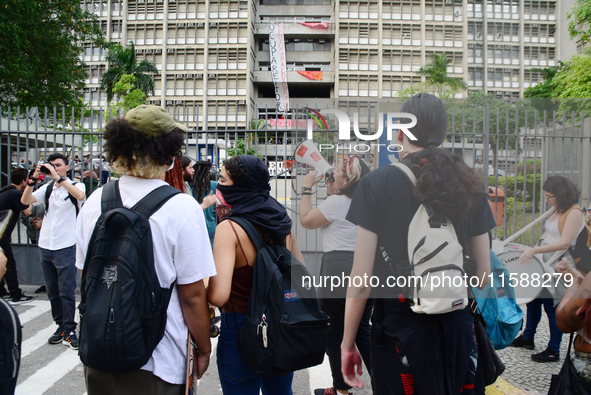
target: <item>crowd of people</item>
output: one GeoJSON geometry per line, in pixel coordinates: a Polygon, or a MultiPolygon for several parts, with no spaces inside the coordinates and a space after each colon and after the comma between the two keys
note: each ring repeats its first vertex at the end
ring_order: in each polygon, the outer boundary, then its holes
{"type": "MultiPolygon", "coordinates": [[[[210,178],[210,162],[196,162],[180,154],[187,127],[175,122],[163,108],[143,104],[105,126],[105,157],[118,175],[117,188],[121,204],[129,209],[166,184],[182,192],[171,197],[149,217],[157,279],[163,289],[172,289],[163,337],[142,368],[121,374],[84,366],[87,394],[184,394],[188,333],[196,344],[195,376],[201,378],[210,362],[210,306],[221,309],[221,331],[217,351],[218,372],[223,394],[292,394],[293,373],[272,377],[260,377],[247,367],[239,349],[238,331],[243,324],[250,300],[257,249],[244,229],[232,219],[243,218],[254,224],[267,246],[285,245],[295,259],[305,264],[286,208],[270,195],[269,174],[265,163],[255,156],[238,156],[225,160],[217,182],[210,178]]],[[[447,112],[442,101],[431,94],[418,94],[407,100],[400,111],[414,115],[419,121],[412,131],[417,140],[412,140],[401,130],[393,137],[402,148],[400,161],[413,173],[416,184],[397,166],[385,166],[373,170],[358,156],[341,157],[327,185],[328,198],[313,208],[311,191],[321,178],[314,170],[305,176],[298,209],[301,225],[307,229],[320,229],[324,240],[320,276],[363,276],[388,273],[394,267],[386,262],[401,263],[409,259],[408,233],[414,215],[422,204],[452,224],[463,253],[476,261],[475,275],[486,280],[490,271],[490,231],[496,226],[481,178],[458,157],[439,147],[446,137],[447,112]]],[[[376,294],[367,283],[361,286],[342,286],[332,290],[318,289],[321,308],[330,316],[331,328],[327,350],[333,381],[332,387],[315,389],[314,395],[351,394],[351,389],[362,387],[362,366],[369,371],[374,394],[484,394],[484,378],[474,331],[474,319],[468,307],[442,314],[417,314],[404,289],[395,286],[376,294]]],[[[72,182],[68,157],[54,153],[28,177],[25,171],[14,170],[8,193],[0,191],[0,205],[31,216],[32,204],[44,203],[43,223],[31,221],[32,228],[40,227],[38,242],[52,315],[58,328],[48,341],[52,344],[62,343],[75,349],[79,347],[74,311],[75,269],[84,270],[88,264],[93,231],[103,216],[103,187],[86,197],[86,184],[72,182]],[[35,189],[43,167],[54,182],[35,189]]],[[[543,305],[549,318],[551,336],[547,351],[531,356],[536,362],[558,361],[561,333],[579,332],[575,345],[578,359],[584,361],[583,376],[589,381],[590,340],[588,308],[591,280],[578,270],[568,253],[555,267],[558,272],[571,273],[576,281],[561,294],[543,295],[527,305],[527,328],[511,345],[533,349],[535,333],[543,305]]],[[[556,211],[548,220],[542,243],[524,250],[521,260],[524,265],[537,254],[548,254],[569,248],[585,225],[583,212],[571,209],[579,200],[579,191],[569,180],[550,176],[543,187],[545,198],[556,211]],[[559,221],[563,213],[569,213],[559,229],[559,221]]],[[[7,269],[1,290],[13,300],[25,297],[18,287],[9,240],[15,219],[1,240],[0,275],[4,260],[7,269]]],[[[102,274],[105,287],[117,279],[117,271],[102,274]]]]}

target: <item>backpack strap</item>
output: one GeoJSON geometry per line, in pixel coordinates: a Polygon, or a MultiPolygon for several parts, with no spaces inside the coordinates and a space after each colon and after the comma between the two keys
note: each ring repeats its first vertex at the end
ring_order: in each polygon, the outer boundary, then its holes
{"type": "Polygon", "coordinates": [[[243,228],[255,246],[257,250],[257,252],[264,248],[265,244],[263,240],[261,235],[254,225],[248,220],[244,218],[236,217],[231,217],[230,219],[235,222],[243,228]]]}
{"type": "Polygon", "coordinates": [[[119,180],[108,183],[102,187],[101,206],[101,212],[105,213],[114,209],[123,207],[120,193],[119,184],[119,180]]]}
{"type": "Polygon", "coordinates": [[[401,170],[407,177],[411,182],[414,187],[416,184],[416,177],[410,168],[406,165],[400,162],[396,162],[398,163],[393,163],[390,165],[401,170]]]}
{"type": "Polygon", "coordinates": [[[161,207],[171,198],[176,195],[182,193],[175,188],[174,188],[169,185],[162,185],[152,191],[133,206],[130,210],[143,214],[148,218],[161,207]]]}
{"type": "Polygon", "coordinates": [[[559,232],[561,235],[568,215],[572,210],[577,209],[583,212],[583,210],[580,206],[576,205],[574,205],[564,212],[565,213],[560,214],[558,221],[559,232]]]}
{"type": "MultiPolygon", "coordinates": [[[[45,197],[46,213],[49,207],[49,199],[53,191],[54,182],[50,182],[52,183],[49,183],[46,189],[45,197]]],[[[68,197],[70,201],[71,201],[75,208],[76,214],[77,217],[79,213],[79,211],[78,200],[72,195],[68,192],[68,197]]],[[[78,183],[74,182],[73,181],[72,185],[76,185],[78,183]]]]}

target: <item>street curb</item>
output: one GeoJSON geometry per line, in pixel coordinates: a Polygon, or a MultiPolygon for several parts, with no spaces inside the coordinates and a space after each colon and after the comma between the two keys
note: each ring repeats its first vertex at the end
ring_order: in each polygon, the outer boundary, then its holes
{"type": "Polygon", "coordinates": [[[520,389],[514,386],[504,379],[499,377],[495,383],[491,385],[486,387],[485,394],[488,395],[542,395],[541,393],[535,390],[531,389],[520,389]]]}

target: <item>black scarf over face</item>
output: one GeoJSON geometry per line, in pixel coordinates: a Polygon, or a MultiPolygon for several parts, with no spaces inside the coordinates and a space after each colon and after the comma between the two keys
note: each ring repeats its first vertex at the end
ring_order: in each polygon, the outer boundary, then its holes
{"type": "Polygon", "coordinates": [[[241,182],[229,186],[218,184],[217,189],[223,197],[226,203],[232,207],[229,213],[223,218],[241,217],[249,220],[259,229],[268,233],[274,238],[283,239],[290,233],[292,224],[285,208],[274,198],[270,196],[269,173],[263,161],[254,156],[244,155],[239,157],[247,173],[247,178],[241,182]]]}

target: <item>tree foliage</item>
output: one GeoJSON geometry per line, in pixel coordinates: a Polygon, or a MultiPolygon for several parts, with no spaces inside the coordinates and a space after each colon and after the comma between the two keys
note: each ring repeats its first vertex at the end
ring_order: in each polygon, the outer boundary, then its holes
{"type": "Polygon", "coordinates": [[[101,79],[101,89],[105,90],[107,94],[107,101],[109,102],[113,99],[115,86],[124,75],[133,75],[135,78],[134,87],[145,93],[147,96],[154,94],[154,82],[153,75],[157,75],[158,71],[155,64],[145,59],[138,63],[136,57],[135,46],[132,40],[130,45],[125,48],[118,44],[111,44],[106,55],[106,59],[109,65],[108,70],[103,75],[101,79]]]}
{"type": "MultiPolygon", "coordinates": [[[[441,54],[431,53],[432,62],[420,68],[417,74],[427,77],[423,87],[433,89],[441,97],[451,97],[460,91],[467,89],[466,83],[460,78],[449,77],[447,74],[447,69],[452,62],[452,60],[447,58],[446,53],[441,54]]],[[[412,94],[419,92],[413,92],[412,94]]]]}
{"type": "Polygon", "coordinates": [[[0,22],[0,105],[26,106],[33,107],[73,106],[80,100],[87,76],[84,66],[79,57],[83,50],[82,42],[93,42],[97,47],[103,44],[104,35],[96,16],[81,9],[79,0],[39,0],[33,1],[5,0],[1,3],[0,22]]]}
{"type": "MultiPolygon", "coordinates": [[[[243,138],[239,138],[236,144],[236,147],[227,149],[227,157],[229,158],[234,156],[249,155],[253,155],[253,157],[256,153],[256,149],[254,147],[247,149],[246,148],[246,144],[244,139],[243,138]]],[[[260,155],[256,155],[259,156],[260,158],[260,155]]]]}
{"type": "Polygon", "coordinates": [[[105,121],[108,122],[111,117],[117,117],[121,110],[126,112],[142,104],[145,104],[147,97],[145,93],[135,87],[136,79],[134,75],[128,74],[124,74],[116,84],[113,89],[113,93],[117,95],[119,100],[115,104],[111,104],[108,111],[104,114],[105,121]]]}
{"type": "Polygon", "coordinates": [[[584,44],[591,39],[591,0],[578,0],[571,12],[567,14],[567,17],[573,21],[569,22],[568,28],[571,39],[580,38],[582,44],[584,44]]]}

